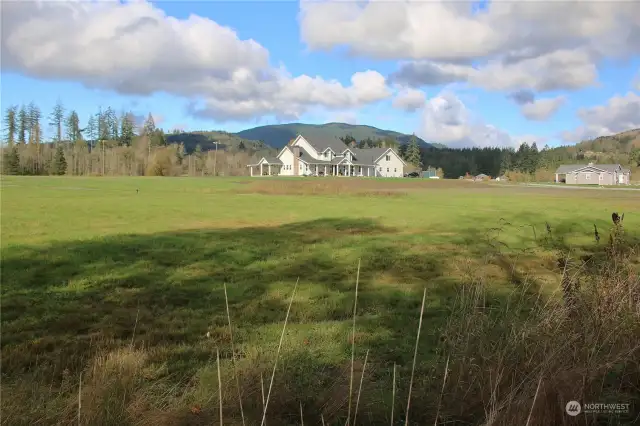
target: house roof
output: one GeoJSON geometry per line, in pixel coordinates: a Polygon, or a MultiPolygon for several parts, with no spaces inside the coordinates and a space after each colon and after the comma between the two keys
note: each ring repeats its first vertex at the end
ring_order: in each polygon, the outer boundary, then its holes
{"type": "Polygon", "coordinates": [[[390,148],[364,148],[366,149],[353,148],[352,151],[355,157],[355,162],[364,164],[373,165],[377,159],[383,155],[390,148]]]}
{"type": "Polygon", "coordinates": [[[346,146],[343,141],[337,138],[329,138],[315,137],[311,138],[301,135],[317,152],[322,152],[329,148],[333,150],[334,152],[339,153],[343,152],[345,150],[346,146]]]}
{"type": "Polygon", "coordinates": [[[271,164],[279,164],[279,165],[283,164],[282,161],[275,157],[263,157],[266,163],[271,164]]]}
{"type": "Polygon", "coordinates": [[[575,165],[561,165],[556,171],[557,174],[561,174],[572,173],[584,168],[591,167],[602,170],[608,172],[613,172],[621,168],[621,164],[577,164],[575,165]]]}
{"type": "Polygon", "coordinates": [[[253,164],[249,164],[249,166],[257,166],[261,164],[261,163],[266,164],[281,165],[283,164],[278,158],[274,157],[262,157],[259,161],[253,164]]]}

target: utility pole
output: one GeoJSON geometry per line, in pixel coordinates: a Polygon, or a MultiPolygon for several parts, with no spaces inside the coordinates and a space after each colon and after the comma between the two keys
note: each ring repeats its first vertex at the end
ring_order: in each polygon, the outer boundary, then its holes
{"type": "Polygon", "coordinates": [[[102,176],[104,176],[105,172],[105,151],[104,140],[102,140],[102,176]]]}
{"type": "Polygon", "coordinates": [[[217,166],[217,159],[218,143],[219,143],[218,141],[214,141],[216,148],[215,147],[214,162],[214,176],[217,176],[216,172],[217,166]]]}

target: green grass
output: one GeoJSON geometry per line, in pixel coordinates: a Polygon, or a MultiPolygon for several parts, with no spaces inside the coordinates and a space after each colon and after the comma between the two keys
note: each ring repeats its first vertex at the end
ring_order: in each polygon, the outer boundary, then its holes
{"type": "MultiPolygon", "coordinates": [[[[38,410],[36,401],[52,397],[46,392],[74,393],[63,386],[65,376],[77,377],[97,353],[130,345],[146,349],[145,389],[157,395],[182,394],[174,389],[190,389],[178,399],[186,411],[191,404],[201,404],[205,413],[216,411],[215,351],[219,348],[227,371],[231,357],[223,288],[227,284],[235,340],[244,370],[245,410],[252,416],[260,413],[258,371],[268,378],[291,291],[297,279],[301,280],[293,303],[270,410],[276,418],[268,424],[294,424],[300,401],[310,414],[325,411],[325,419],[344,417],[344,384],[333,385],[337,378],[347,379],[351,346],[349,341],[357,262],[361,260],[355,357],[362,359],[369,348],[368,375],[358,418],[369,424],[388,423],[376,416],[389,407],[391,366],[398,363],[400,380],[408,379],[423,288],[428,288],[416,377],[424,377],[442,356],[440,342],[460,286],[480,273],[490,284],[491,306],[503,306],[515,285],[534,273],[536,292],[557,292],[560,276],[555,262],[559,248],[587,249],[593,240],[594,223],[606,238],[612,211],[626,212],[626,229],[640,229],[640,196],[626,191],[576,191],[438,181],[412,182],[405,180],[350,180],[337,196],[332,188],[348,181],[328,178],[304,181],[304,185],[323,185],[312,195],[282,195],[301,181],[292,179],[104,178],[2,178],[2,352],[3,398],[9,385],[27,379],[39,384],[22,413],[14,413],[10,424],[33,424],[36,417],[48,425],[57,421],[60,407],[38,410]],[[380,185],[388,195],[363,196],[374,185],[380,185]],[[552,226],[553,243],[545,243],[545,222],[552,226]]],[[[421,378],[414,385],[414,398],[427,403],[430,390],[421,378]]],[[[227,394],[225,404],[234,416],[234,395],[227,394]]],[[[416,421],[429,417],[415,408],[416,421]]],[[[398,383],[400,396],[408,383],[398,383]]]]}

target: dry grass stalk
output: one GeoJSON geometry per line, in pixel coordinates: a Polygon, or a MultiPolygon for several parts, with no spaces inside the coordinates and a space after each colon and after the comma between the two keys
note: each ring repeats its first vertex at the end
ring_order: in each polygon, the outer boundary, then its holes
{"type": "Polygon", "coordinates": [[[367,362],[368,358],[369,350],[367,350],[363,367],[361,375],[358,393],[356,403],[353,422],[354,426],[356,425],[356,422],[359,404],[362,388],[363,381],[366,369],[367,362]]]}
{"type": "Polygon", "coordinates": [[[321,422],[322,426],[325,426],[325,421],[322,413],[321,416],[321,422]]]}
{"type": "Polygon", "coordinates": [[[239,376],[237,369],[237,363],[234,344],[232,327],[226,285],[226,283],[223,284],[225,298],[226,312],[228,321],[228,325],[230,337],[230,341],[232,354],[232,361],[234,373],[235,378],[241,418],[243,426],[245,425],[245,420],[243,407],[242,400],[242,395],[240,383],[239,376]]]}
{"type": "MultiPolygon", "coordinates": [[[[263,375],[261,371],[260,375],[261,393],[262,405],[262,409],[265,410],[265,395],[264,388],[263,375]]],[[[266,426],[266,422],[265,420],[265,424],[266,426]]]]}
{"type": "Polygon", "coordinates": [[[445,366],[445,372],[443,380],[443,382],[440,395],[439,394],[439,399],[435,418],[434,422],[434,426],[437,426],[438,419],[443,395],[448,375],[449,365],[449,361],[450,359],[448,355],[447,360],[445,366]]]}
{"type": "Polygon", "coordinates": [[[217,371],[218,383],[219,405],[219,422],[221,426],[223,425],[223,409],[222,388],[221,377],[220,364],[219,351],[220,350],[216,349],[217,371]]]}
{"type": "Polygon", "coordinates": [[[359,281],[359,275],[360,271],[361,259],[359,259],[358,263],[356,281],[353,314],[352,336],[351,361],[350,380],[349,387],[348,410],[348,414],[346,424],[349,426],[351,417],[352,395],[353,381],[354,369],[355,347],[355,327],[357,306],[357,302],[359,281]]]}
{"type": "Polygon", "coordinates": [[[395,398],[396,392],[396,364],[394,361],[393,370],[392,394],[391,409],[391,421],[390,425],[393,426],[394,424],[394,412],[395,402],[396,396],[395,398]]]}
{"type": "Polygon", "coordinates": [[[264,407],[263,414],[261,422],[261,426],[264,426],[266,421],[266,416],[268,405],[270,399],[271,393],[276,371],[277,365],[278,360],[282,345],[291,308],[297,288],[299,282],[299,278],[298,278],[294,287],[286,314],[284,323],[275,359],[270,382],[264,407]]]}
{"type": "Polygon", "coordinates": [[[527,420],[526,426],[530,426],[529,425],[531,421],[533,411],[539,392],[542,381],[542,374],[539,379],[535,394],[527,420]]]}
{"type": "Polygon", "coordinates": [[[301,422],[301,426],[304,426],[304,419],[302,405],[301,401],[299,405],[300,407],[300,414],[301,422]]]}
{"type": "Polygon", "coordinates": [[[423,294],[422,304],[420,313],[420,317],[418,327],[413,359],[408,394],[406,413],[405,422],[405,426],[409,426],[409,417],[411,397],[412,388],[416,362],[417,358],[417,354],[420,335],[423,315],[425,302],[426,298],[426,289],[425,287],[423,294]]]}
{"type": "Polygon", "coordinates": [[[82,425],[81,424],[81,417],[82,397],[82,373],[81,371],[79,377],[78,398],[78,405],[77,416],[78,426],[82,425]]]}
{"type": "Polygon", "coordinates": [[[130,346],[130,348],[133,348],[136,331],[138,322],[140,309],[139,310],[139,306],[137,310],[136,318],[132,335],[130,346]]]}

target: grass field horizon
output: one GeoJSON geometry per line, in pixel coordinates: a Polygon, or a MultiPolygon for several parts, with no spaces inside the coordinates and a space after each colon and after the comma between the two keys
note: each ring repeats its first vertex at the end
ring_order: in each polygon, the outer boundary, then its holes
{"type": "MultiPolygon", "coordinates": [[[[225,424],[241,424],[233,374],[231,335],[235,346],[247,424],[259,424],[262,412],[262,379],[269,380],[291,294],[297,281],[267,416],[268,424],[300,424],[301,409],[307,424],[344,424],[348,409],[354,292],[359,268],[355,345],[355,382],[363,377],[357,424],[388,424],[393,399],[397,421],[403,422],[423,292],[426,296],[411,398],[411,424],[434,424],[434,420],[459,424],[485,424],[476,417],[490,406],[498,418],[506,413],[485,399],[492,395],[462,365],[487,365],[478,377],[493,381],[501,370],[492,356],[509,347],[514,378],[528,368],[520,359],[543,360],[544,350],[509,346],[510,327],[531,330],[530,319],[547,315],[540,302],[562,301],[561,282],[566,273],[558,264],[558,258],[589,259],[601,256],[613,227],[610,213],[624,213],[625,262],[615,262],[616,280],[637,285],[637,248],[640,226],[640,195],[632,191],[576,191],[452,181],[395,179],[179,178],[74,178],[2,177],[2,424],[75,424],[79,392],[82,400],[81,424],[218,424],[219,392],[215,353],[219,350],[225,424]],[[226,285],[233,332],[229,332],[224,291],[226,285]],[[397,393],[392,393],[392,366],[397,365],[397,393]],[[594,242],[594,224],[602,241],[594,242]],[[468,401],[459,390],[468,385],[468,401]],[[485,364],[475,359],[485,353],[485,364]]],[[[604,363],[627,378],[628,358],[638,354],[619,340],[638,336],[636,325],[621,331],[604,363]]],[[[530,383],[537,402],[540,385],[536,376],[514,394],[501,394],[517,409],[533,410],[530,383]]],[[[563,425],[571,419],[541,406],[531,425],[561,418],[563,425]]],[[[634,393],[625,380],[625,399],[634,393]]],[[[528,336],[513,340],[529,345],[528,336]]],[[[617,325],[630,321],[627,312],[617,325]]]]}

